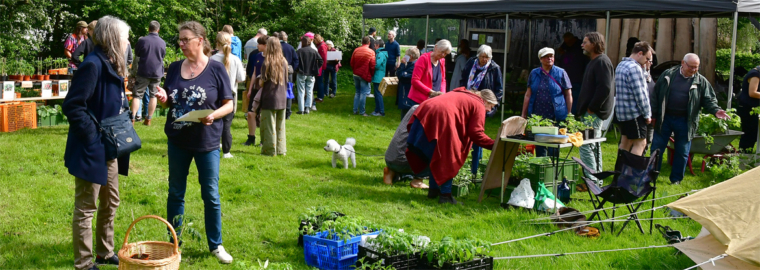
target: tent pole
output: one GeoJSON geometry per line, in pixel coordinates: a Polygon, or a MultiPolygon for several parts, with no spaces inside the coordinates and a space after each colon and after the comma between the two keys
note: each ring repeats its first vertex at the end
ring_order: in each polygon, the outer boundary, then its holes
{"type": "Polygon", "coordinates": [[[426,15],[426,20],[425,37],[425,48],[423,49],[427,50],[428,42],[429,24],[429,15],[426,15]]]}
{"type": "MultiPolygon", "coordinates": [[[[606,23],[605,32],[605,45],[608,46],[609,46],[609,37],[610,19],[610,11],[606,11],[606,18],[605,25],[606,23]]],[[[606,54],[606,50],[602,53],[606,54]]]]}
{"type": "MultiPolygon", "coordinates": [[[[507,62],[509,50],[509,14],[505,14],[505,28],[504,51],[504,55],[503,60],[504,60],[502,68],[503,73],[502,86],[506,85],[507,67],[507,62]]],[[[501,108],[501,121],[504,122],[504,110],[505,96],[504,89],[502,89],[501,108]]]]}
{"type": "Polygon", "coordinates": [[[733,92],[734,72],[735,57],[736,49],[736,37],[738,18],[738,10],[734,14],[733,28],[731,46],[731,59],[729,83],[729,88],[727,104],[727,110],[731,108],[731,104],[733,92]]]}
{"type": "Polygon", "coordinates": [[[530,70],[532,67],[532,59],[531,55],[532,51],[532,39],[533,37],[532,32],[532,20],[529,16],[528,21],[528,29],[529,33],[528,48],[528,69],[530,70]]]}

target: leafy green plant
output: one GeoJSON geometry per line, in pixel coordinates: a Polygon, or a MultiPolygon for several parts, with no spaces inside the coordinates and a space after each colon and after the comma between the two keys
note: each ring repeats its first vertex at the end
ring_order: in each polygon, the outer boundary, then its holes
{"type": "Polygon", "coordinates": [[[321,229],[324,221],[337,219],[341,214],[331,207],[323,206],[313,207],[307,208],[306,212],[299,215],[299,221],[304,225],[299,232],[300,235],[314,235],[320,227],[321,229]],[[313,229],[317,227],[317,230],[313,229]]]}
{"type": "Polygon", "coordinates": [[[377,237],[368,239],[367,242],[369,248],[376,252],[387,256],[404,255],[411,255],[420,251],[422,247],[414,244],[415,240],[418,236],[394,229],[390,228],[385,228],[377,237]]]}
{"type": "MultiPolygon", "coordinates": [[[[345,241],[347,241],[354,237],[375,231],[379,229],[377,225],[361,218],[343,216],[338,218],[335,220],[325,220],[322,227],[319,229],[322,231],[329,231],[325,238],[326,239],[339,239],[345,241]]],[[[315,235],[317,231],[313,231],[308,234],[311,235],[315,235]]]]}
{"type": "Polygon", "coordinates": [[[384,261],[375,261],[377,262],[371,264],[365,261],[366,258],[362,258],[358,260],[357,261],[356,265],[352,265],[355,269],[360,270],[396,270],[396,268],[391,265],[387,266],[382,266],[383,262],[384,261]]]}
{"type": "Polygon", "coordinates": [[[491,250],[491,244],[480,240],[455,240],[448,236],[437,242],[432,242],[422,250],[421,259],[427,259],[434,267],[439,268],[443,267],[447,263],[453,264],[458,263],[471,261],[476,258],[480,258],[490,256],[491,250]]]}
{"type": "Polygon", "coordinates": [[[182,225],[178,226],[175,230],[179,243],[182,243],[188,233],[191,240],[200,241],[204,238],[199,231],[195,229],[194,224],[194,218],[186,215],[178,215],[173,218],[173,223],[175,224],[182,220],[182,225]]]}
{"type": "Polygon", "coordinates": [[[532,115],[532,116],[528,118],[526,129],[529,130],[533,127],[546,127],[553,126],[555,122],[553,120],[549,119],[545,119],[542,117],[538,115],[532,115]]]}
{"type": "Polygon", "coordinates": [[[760,107],[754,107],[750,113],[750,115],[760,115],[760,107]]]}
{"type": "Polygon", "coordinates": [[[43,105],[37,106],[37,114],[39,118],[47,118],[53,116],[62,115],[64,120],[67,120],[67,117],[63,114],[62,107],[57,104],[53,106],[43,105]]]}
{"type": "Polygon", "coordinates": [[[533,155],[529,153],[524,153],[517,156],[513,166],[511,175],[517,179],[521,179],[526,175],[529,170],[529,167],[530,159],[533,158],[533,155]]]}
{"type": "Polygon", "coordinates": [[[700,136],[704,137],[706,144],[706,148],[709,149],[714,142],[712,135],[716,135],[725,133],[729,129],[741,129],[741,120],[736,113],[735,109],[732,108],[726,111],[726,114],[730,117],[727,119],[720,119],[711,114],[700,114],[699,124],[697,132],[700,136]]]}
{"type": "Polygon", "coordinates": [[[721,182],[732,178],[744,172],[740,165],[741,164],[741,160],[739,155],[729,155],[729,157],[725,159],[716,159],[716,161],[712,161],[707,164],[711,174],[713,176],[714,182],[721,182]]]}
{"type": "Polygon", "coordinates": [[[572,114],[568,114],[566,120],[562,122],[563,124],[567,129],[567,133],[569,134],[573,134],[577,132],[583,131],[589,128],[584,122],[575,120],[575,118],[572,114]]]}

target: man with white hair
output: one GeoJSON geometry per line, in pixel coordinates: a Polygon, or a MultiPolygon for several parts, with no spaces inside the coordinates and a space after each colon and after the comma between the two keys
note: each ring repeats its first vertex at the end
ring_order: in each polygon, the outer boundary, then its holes
{"type": "Polygon", "coordinates": [[[389,30],[387,35],[388,39],[385,45],[385,50],[388,54],[388,59],[386,65],[386,77],[394,77],[399,64],[400,64],[400,54],[401,52],[399,43],[395,40],[396,34],[396,30],[389,30]]]}
{"type": "Polygon", "coordinates": [[[713,88],[703,75],[698,73],[700,58],[695,54],[689,53],[684,56],[681,65],[669,69],[662,73],[657,81],[651,100],[651,106],[655,130],[651,150],[659,150],[658,163],[656,167],[660,168],[663,152],[673,134],[675,153],[672,158],[673,162],[670,177],[671,184],[679,184],[683,180],[685,168],[689,153],[692,139],[696,136],[701,109],[721,119],[727,119],[728,115],[719,107],[713,88]]]}
{"type": "Polygon", "coordinates": [[[260,28],[257,33],[256,36],[247,41],[245,45],[244,46],[245,54],[245,58],[242,59],[249,59],[249,55],[250,53],[258,48],[258,43],[257,41],[259,37],[267,35],[267,30],[263,28],[260,28]]]}
{"type": "Polygon", "coordinates": [[[415,65],[412,77],[412,85],[408,96],[414,104],[411,106],[421,103],[426,100],[440,95],[446,92],[445,65],[445,58],[452,50],[451,44],[448,40],[442,39],[436,43],[432,52],[428,52],[420,56],[415,65]]]}

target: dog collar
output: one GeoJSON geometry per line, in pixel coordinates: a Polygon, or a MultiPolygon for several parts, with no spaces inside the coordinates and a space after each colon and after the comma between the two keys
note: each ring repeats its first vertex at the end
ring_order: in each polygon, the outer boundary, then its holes
{"type": "Polygon", "coordinates": [[[339,153],[343,148],[343,146],[341,146],[340,149],[339,148],[336,152],[335,150],[334,153],[339,153]]]}

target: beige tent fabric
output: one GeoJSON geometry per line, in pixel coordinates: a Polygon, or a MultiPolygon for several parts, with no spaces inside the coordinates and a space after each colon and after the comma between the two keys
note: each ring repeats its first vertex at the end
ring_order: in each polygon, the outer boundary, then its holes
{"type": "Polygon", "coordinates": [[[705,189],[668,205],[668,207],[675,209],[685,214],[698,222],[720,243],[728,247],[724,250],[715,251],[727,254],[755,266],[760,266],[760,166],[733,178],[705,189]]]}
{"type": "MultiPolygon", "coordinates": [[[[703,227],[702,231],[697,238],[676,244],[674,246],[685,254],[696,263],[701,263],[709,260],[724,253],[727,247],[719,242],[703,227]]],[[[755,266],[731,256],[727,256],[719,260],[714,261],[715,265],[711,263],[704,264],[700,266],[703,270],[711,270],[748,269],[760,269],[760,267],[755,266]]]]}
{"type": "Polygon", "coordinates": [[[498,133],[497,138],[491,153],[484,175],[478,202],[482,202],[485,190],[497,188],[501,187],[502,175],[502,169],[504,169],[505,176],[504,180],[508,181],[519,148],[519,144],[499,140],[508,136],[510,136],[524,133],[525,123],[528,121],[518,116],[514,116],[503,121],[498,133]]]}

